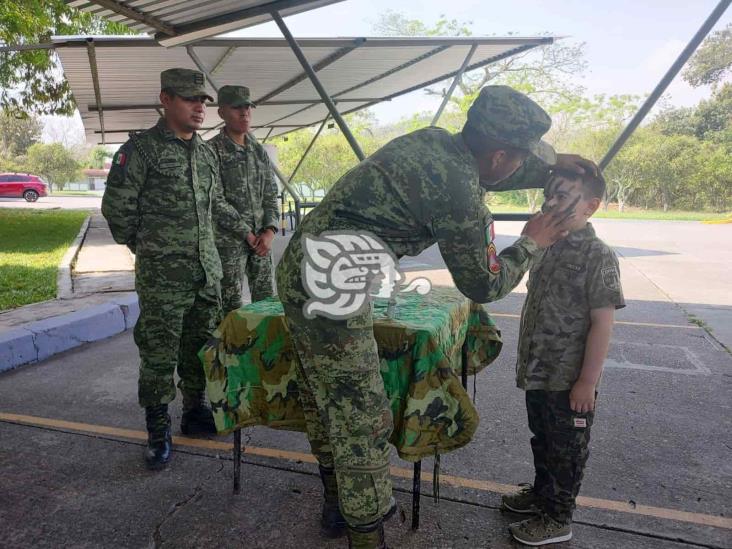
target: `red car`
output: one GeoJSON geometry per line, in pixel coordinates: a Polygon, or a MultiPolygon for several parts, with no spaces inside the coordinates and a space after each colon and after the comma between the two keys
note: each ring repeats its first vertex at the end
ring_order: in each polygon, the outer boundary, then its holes
{"type": "Polygon", "coordinates": [[[6,173],[0,173],[0,198],[5,197],[10,197],[23,198],[29,202],[34,202],[40,197],[44,197],[48,196],[49,185],[40,177],[28,174],[6,173]]]}

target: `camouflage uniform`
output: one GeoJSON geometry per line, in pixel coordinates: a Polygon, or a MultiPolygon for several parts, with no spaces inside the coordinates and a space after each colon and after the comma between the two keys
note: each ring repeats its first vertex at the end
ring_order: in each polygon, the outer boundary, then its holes
{"type": "MultiPolygon", "coordinates": [[[[253,136],[248,135],[244,146],[235,143],[227,134],[224,129],[208,142],[219,158],[221,180],[226,201],[242,219],[235,233],[220,223],[217,227],[217,244],[223,267],[222,292],[222,302],[224,314],[242,306],[242,287],[243,274],[247,276],[253,303],[273,295],[273,270],[271,253],[264,257],[257,255],[244,240],[249,232],[256,234],[269,229],[276,232],[279,214],[277,197],[278,191],[269,157],[264,149],[253,136]]],[[[219,90],[218,99],[219,104],[238,106],[244,104],[254,105],[249,99],[249,89],[242,86],[224,86],[219,90]]]]}
{"type": "Polygon", "coordinates": [[[533,435],[531,442],[535,468],[534,490],[543,501],[545,512],[556,521],[567,524],[571,519],[589,452],[588,447],[594,412],[576,413],[570,409],[569,394],[582,369],[586,341],[590,326],[590,310],[612,305],[619,309],[625,306],[619,276],[618,261],[613,251],[596,236],[592,225],[588,223],[586,228],[572,233],[546,250],[541,259],[531,269],[526,300],[522,312],[516,379],[518,387],[525,390],[529,427],[533,435]]]}
{"type": "MultiPolygon", "coordinates": [[[[477,161],[466,145],[461,134],[451,134],[440,128],[428,128],[397,138],[352,169],[336,183],[318,207],[308,214],[295,232],[277,268],[277,287],[301,364],[299,384],[313,394],[303,396],[311,449],[323,466],[335,465],[341,510],[350,526],[368,525],[386,512],[392,487],[389,476],[389,450],[386,445],[392,425],[381,379],[369,308],[349,320],[305,319],[301,309],[309,297],[301,281],[304,234],[318,235],[325,231],[355,231],[377,235],[397,257],[416,255],[436,242],[459,290],[478,303],[493,301],[509,293],[518,284],[540,250],[534,241],[523,236],[499,254],[499,268],[489,268],[487,254],[492,216],[484,204],[484,189],[480,186],[477,161]]],[[[529,117],[536,140],[549,128],[550,118],[534,103],[506,87],[488,87],[475,103],[468,121],[498,129],[504,143],[524,132],[523,148],[527,148],[527,127],[518,128],[523,119],[489,120],[491,107],[513,105],[529,117]],[[536,108],[527,113],[523,103],[528,101],[536,108]]],[[[543,186],[548,174],[548,165],[529,161],[512,179],[518,181],[533,180],[536,186],[543,186]]]]}
{"type": "MultiPolygon", "coordinates": [[[[161,118],[155,127],[134,135],[115,154],[102,203],[102,210],[116,242],[127,245],[136,256],[135,279],[140,307],[140,315],[134,334],[141,358],[138,395],[140,405],[148,409],[165,405],[175,398],[174,374],[176,367],[180,378],[179,387],[184,396],[184,408],[195,408],[205,388],[204,374],[197,353],[220,321],[220,293],[221,265],[215,244],[212,216],[215,211],[220,222],[235,226],[238,219],[226,211],[218,176],[218,161],[212,149],[195,133],[189,142],[176,137],[161,118]]],[[[161,73],[161,87],[184,97],[208,97],[201,72],[184,69],[171,69],[161,73]]]]}

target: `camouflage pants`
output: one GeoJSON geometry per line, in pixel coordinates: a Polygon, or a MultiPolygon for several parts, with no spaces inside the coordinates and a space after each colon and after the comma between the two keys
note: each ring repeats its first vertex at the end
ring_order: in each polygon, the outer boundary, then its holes
{"type": "Polygon", "coordinates": [[[205,379],[202,365],[197,354],[220,322],[221,313],[218,287],[204,287],[197,289],[174,291],[149,291],[138,288],[140,315],[134,330],[134,337],[141,358],[138,387],[138,398],[140,406],[145,407],[168,403],[174,400],[176,394],[174,375],[176,368],[180,379],[178,386],[182,393],[197,393],[205,390],[205,379]]]}
{"type": "Polygon", "coordinates": [[[579,492],[585,465],[589,456],[590,432],[594,417],[594,412],[581,414],[572,411],[569,404],[569,391],[552,391],[530,390],[525,392],[529,427],[532,433],[531,444],[534,459],[535,473],[534,487],[538,494],[544,499],[545,511],[549,516],[562,523],[570,523],[575,506],[575,500],[579,492]]]}
{"type": "Polygon", "coordinates": [[[246,275],[250,289],[252,302],[260,301],[273,295],[273,270],[271,253],[263,257],[257,255],[248,247],[222,248],[219,251],[223,270],[223,278],[221,283],[222,307],[225,314],[242,306],[242,286],[244,275],[246,275]]]}
{"type": "Polygon", "coordinates": [[[353,526],[365,525],[382,517],[388,509],[392,490],[389,468],[389,438],[393,428],[393,422],[380,371],[380,362],[374,336],[371,311],[348,320],[333,320],[320,317],[310,320],[303,317],[301,305],[284,304],[288,327],[298,355],[298,380],[301,404],[305,415],[308,439],[313,453],[323,467],[335,467],[340,508],[347,522],[353,526]]]}

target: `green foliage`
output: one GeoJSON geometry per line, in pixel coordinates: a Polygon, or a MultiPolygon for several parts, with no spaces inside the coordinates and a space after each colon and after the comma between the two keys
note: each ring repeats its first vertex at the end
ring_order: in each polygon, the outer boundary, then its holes
{"type": "MultiPolygon", "coordinates": [[[[63,75],[57,55],[51,50],[30,50],[0,53],[0,106],[19,113],[56,114],[72,114],[75,108],[68,84],[63,75]]],[[[103,34],[128,34],[132,32],[125,26],[99,19],[69,6],[62,0],[6,0],[0,3],[0,42],[10,45],[28,45],[49,42],[52,35],[103,34]]]]}
{"type": "Polygon", "coordinates": [[[732,127],[732,84],[727,83],[716,89],[710,99],[700,101],[696,107],[672,109],[662,113],[654,120],[653,127],[665,135],[672,135],[677,134],[692,135],[700,139],[732,143],[726,136],[732,127]]]}
{"type": "Polygon", "coordinates": [[[90,150],[83,162],[83,166],[86,168],[103,169],[106,161],[114,155],[108,151],[106,147],[98,145],[90,150]]]}
{"type": "Polygon", "coordinates": [[[11,157],[25,155],[29,147],[40,140],[42,130],[42,126],[37,117],[25,117],[17,116],[7,110],[3,110],[0,114],[0,154],[11,157]]]}
{"type": "Polygon", "coordinates": [[[396,12],[392,10],[389,10],[379,15],[376,21],[372,26],[376,35],[387,36],[470,36],[472,33],[469,27],[473,22],[460,22],[455,19],[446,19],[445,14],[441,15],[437,21],[432,27],[428,27],[425,23],[419,20],[409,19],[402,13],[396,12]]]}
{"type": "Polygon", "coordinates": [[[56,294],[56,280],[58,264],[77,233],[87,213],[73,210],[53,211],[10,209],[2,209],[0,213],[0,240],[3,244],[0,254],[0,311],[54,298],[56,294]]]}
{"type": "Polygon", "coordinates": [[[722,82],[724,78],[732,68],[732,22],[723,29],[715,32],[708,37],[690,60],[682,76],[691,86],[711,85],[715,86],[722,82]]]}
{"type": "MultiPolygon", "coordinates": [[[[451,106],[461,114],[453,123],[462,126],[467,109],[482,88],[489,83],[508,85],[533,97],[552,113],[554,103],[560,103],[577,98],[583,91],[567,75],[581,76],[588,66],[584,58],[584,44],[560,40],[552,44],[538,47],[465,74],[459,83],[460,92],[451,96],[451,106]]],[[[373,26],[376,35],[393,36],[472,36],[472,22],[461,22],[455,19],[447,20],[443,15],[431,26],[417,19],[409,19],[401,13],[389,11],[379,16],[373,26]]],[[[427,89],[426,93],[443,97],[447,90],[447,84],[439,89],[427,89]]]]}
{"type": "Polygon", "coordinates": [[[70,151],[58,143],[44,144],[37,143],[33,145],[28,149],[27,168],[33,173],[41,176],[62,190],[65,184],[76,179],[79,175],[80,166],[70,151]]]}
{"type": "MultiPolygon", "coordinates": [[[[293,183],[304,183],[313,190],[328,190],[339,177],[357,164],[358,160],[348,143],[334,122],[332,128],[324,128],[320,135],[296,174],[293,183]]],[[[276,138],[271,141],[278,149],[278,158],[281,169],[286,176],[290,176],[316,132],[316,128],[310,128],[276,138]]],[[[373,153],[386,140],[375,135],[371,129],[375,122],[371,113],[363,111],[345,117],[359,144],[366,155],[373,153]]]]}

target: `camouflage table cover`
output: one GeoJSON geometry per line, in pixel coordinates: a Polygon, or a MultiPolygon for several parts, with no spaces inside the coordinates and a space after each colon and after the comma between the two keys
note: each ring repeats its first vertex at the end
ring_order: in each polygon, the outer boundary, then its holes
{"type": "MultiPolygon", "coordinates": [[[[387,301],[377,300],[374,307],[374,331],[381,359],[381,372],[394,417],[394,430],[391,440],[403,460],[414,461],[460,448],[470,441],[478,425],[478,413],[460,381],[463,343],[467,352],[468,373],[475,374],[493,361],[501,351],[500,331],[483,307],[470,301],[456,290],[448,288],[434,288],[427,295],[401,294],[392,318],[387,317],[387,301]]],[[[304,417],[299,404],[295,365],[296,355],[286,327],[282,306],[276,297],[242,307],[229,314],[199,354],[204,366],[208,394],[219,433],[228,433],[238,428],[257,425],[289,430],[305,431],[304,417]]]]}

